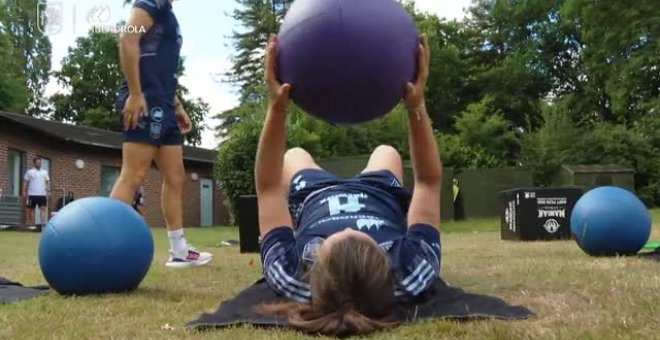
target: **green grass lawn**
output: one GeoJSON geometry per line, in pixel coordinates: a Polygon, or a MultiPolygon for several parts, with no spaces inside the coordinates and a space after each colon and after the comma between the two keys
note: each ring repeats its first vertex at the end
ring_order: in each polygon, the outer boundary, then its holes
{"type": "MultiPolygon", "coordinates": [[[[473,292],[498,296],[512,303],[525,305],[538,314],[535,318],[524,321],[483,321],[464,323],[441,321],[426,322],[400,328],[374,337],[380,339],[435,339],[440,338],[483,339],[568,339],[647,339],[660,337],[660,263],[636,258],[593,258],[584,254],[573,241],[538,242],[528,243],[499,240],[499,220],[477,220],[443,225],[443,276],[449,283],[473,292]]],[[[207,229],[187,229],[189,242],[215,253],[215,259],[209,266],[183,270],[165,268],[167,241],[164,229],[153,229],[157,250],[151,270],[139,289],[131,294],[68,298],[52,294],[16,303],[0,306],[0,339],[149,339],[218,338],[238,340],[268,338],[285,339],[306,338],[297,332],[239,327],[205,333],[197,333],[183,329],[184,323],[195,319],[201,312],[215,310],[221,300],[228,299],[260,277],[260,262],[257,254],[239,254],[237,247],[209,247],[223,240],[238,239],[236,228],[211,228],[207,229]]],[[[40,234],[1,232],[0,237],[0,274],[27,285],[44,284],[35,255],[40,234]]],[[[660,239],[660,210],[654,210],[654,239],[660,239]]]]}

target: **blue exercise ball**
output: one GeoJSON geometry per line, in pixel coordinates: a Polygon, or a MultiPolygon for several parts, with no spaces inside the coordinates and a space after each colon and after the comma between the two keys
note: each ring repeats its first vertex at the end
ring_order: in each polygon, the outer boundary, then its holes
{"type": "Polygon", "coordinates": [[[414,81],[416,74],[417,54],[420,41],[414,20],[397,0],[365,0],[355,1],[333,0],[296,0],[291,5],[284,18],[278,34],[278,74],[282,82],[291,84],[290,98],[302,109],[311,115],[334,124],[354,124],[366,122],[385,115],[399,103],[404,95],[406,83],[414,81]]]}
{"type": "Polygon", "coordinates": [[[63,295],[80,295],[127,292],[137,288],[149,270],[154,254],[154,245],[151,232],[145,220],[130,206],[118,200],[105,197],[87,197],[72,202],[61,209],[47,224],[43,231],[38,250],[40,268],[47,282],[54,290],[63,295]]]}
{"type": "Polygon", "coordinates": [[[625,189],[612,186],[606,186],[593,189],[584,194],[577,202],[571,214],[571,231],[581,249],[591,256],[633,255],[640,251],[648,241],[651,233],[651,214],[640,199],[633,193],[625,189]]]}

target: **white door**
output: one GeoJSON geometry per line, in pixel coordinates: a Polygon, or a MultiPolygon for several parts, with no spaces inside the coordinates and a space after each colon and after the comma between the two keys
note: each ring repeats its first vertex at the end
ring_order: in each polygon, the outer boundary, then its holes
{"type": "Polygon", "coordinates": [[[200,179],[200,223],[202,227],[213,227],[213,181],[210,179],[200,179]]]}

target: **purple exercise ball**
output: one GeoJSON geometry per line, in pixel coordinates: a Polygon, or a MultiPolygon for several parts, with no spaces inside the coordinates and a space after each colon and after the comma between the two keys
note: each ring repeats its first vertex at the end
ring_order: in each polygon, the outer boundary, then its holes
{"type": "Polygon", "coordinates": [[[419,38],[414,21],[405,9],[395,0],[295,0],[283,20],[278,36],[278,74],[281,82],[292,84],[290,97],[300,108],[313,116],[335,124],[354,124],[366,122],[385,115],[395,107],[405,94],[405,84],[415,80],[419,38]]]}

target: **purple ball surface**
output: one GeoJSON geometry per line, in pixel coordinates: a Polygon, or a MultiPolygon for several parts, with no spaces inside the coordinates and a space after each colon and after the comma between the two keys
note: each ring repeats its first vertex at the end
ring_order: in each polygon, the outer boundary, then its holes
{"type": "Polygon", "coordinates": [[[415,23],[407,11],[396,0],[295,0],[287,12],[278,35],[278,74],[281,82],[292,84],[290,97],[300,108],[313,116],[335,124],[354,124],[366,122],[385,115],[395,107],[405,94],[405,84],[415,80],[419,39],[415,23]]]}

